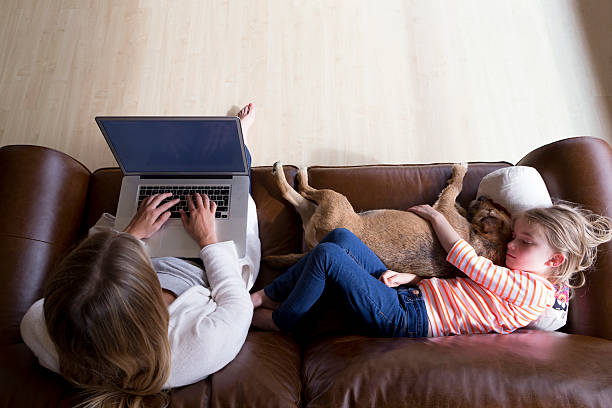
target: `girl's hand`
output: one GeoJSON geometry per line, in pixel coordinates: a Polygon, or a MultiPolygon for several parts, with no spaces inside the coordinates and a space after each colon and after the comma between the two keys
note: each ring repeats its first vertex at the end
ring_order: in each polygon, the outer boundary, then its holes
{"type": "Polygon", "coordinates": [[[454,244],[461,238],[443,214],[432,207],[428,205],[419,205],[409,208],[408,210],[418,215],[428,221],[429,221],[440,243],[446,252],[448,253],[454,244]]]}
{"type": "Polygon", "coordinates": [[[180,212],[182,221],[185,229],[198,244],[202,248],[206,246],[217,242],[217,237],[215,227],[215,213],[217,205],[214,201],[210,200],[206,194],[202,195],[195,193],[193,201],[190,195],[186,197],[188,207],[190,214],[189,218],[181,208],[180,212]]]}
{"type": "Polygon", "coordinates": [[[426,220],[431,222],[443,215],[429,205],[425,204],[421,205],[414,206],[408,209],[408,211],[412,212],[418,215],[426,220]]]}
{"type": "Polygon", "coordinates": [[[387,270],[380,276],[379,280],[383,282],[387,286],[392,288],[400,285],[407,284],[414,284],[421,280],[421,278],[413,274],[409,273],[399,273],[391,270],[387,270]]]}
{"type": "Polygon", "coordinates": [[[142,203],[137,212],[129,224],[125,229],[124,232],[128,233],[139,239],[143,239],[148,238],[161,228],[161,227],[169,218],[171,214],[168,210],[181,200],[177,199],[172,200],[160,205],[161,202],[172,195],[171,193],[165,193],[163,194],[156,194],[146,198],[142,203]]]}

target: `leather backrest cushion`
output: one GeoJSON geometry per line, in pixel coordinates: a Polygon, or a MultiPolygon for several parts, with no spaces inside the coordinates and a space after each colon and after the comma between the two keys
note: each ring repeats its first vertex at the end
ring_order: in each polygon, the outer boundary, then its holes
{"type": "MultiPolygon", "coordinates": [[[[343,167],[330,167],[316,166],[308,169],[309,184],[315,188],[330,188],[345,195],[353,206],[356,212],[382,208],[404,210],[414,205],[423,204],[433,204],[445,186],[452,173],[452,164],[430,164],[428,165],[382,165],[343,167]]],[[[485,175],[499,168],[509,166],[507,162],[496,162],[492,163],[470,163],[464,181],[463,189],[457,200],[465,208],[475,198],[479,183],[485,175]]]]}
{"type": "MultiPolygon", "coordinates": [[[[252,184],[252,195],[257,207],[259,231],[262,249],[262,257],[269,255],[278,255],[298,252],[301,245],[302,230],[300,217],[296,210],[287,201],[283,199],[274,179],[271,167],[254,167],[251,174],[252,184]]],[[[258,277],[253,288],[254,291],[260,289],[283,272],[268,267],[265,262],[262,262],[258,277]]],[[[295,186],[295,177],[297,173],[297,168],[293,166],[284,166],[285,176],[291,186],[295,186]]]]}
{"type": "Polygon", "coordinates": [[[115,215],[116,213],[123,175],[119,168],[101,168],[92,173],[87,207],[82,234],[86,235],[88,229],[93,226],[104,212],[115,215]]]}

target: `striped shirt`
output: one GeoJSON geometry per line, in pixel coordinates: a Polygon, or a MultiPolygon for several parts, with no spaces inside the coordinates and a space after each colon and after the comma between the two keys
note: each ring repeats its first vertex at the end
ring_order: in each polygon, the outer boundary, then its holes
{"type": "Polygon", "coordinates": [[[442,279],[432,278],[423,280],[419,283],[425,302],[432,336],[442,336],[454,334],[486,333],[491,332],[510,333],[534,321],[549,307],[554,303],[555,288],[548,280],[534,273],[510,269],[494,265],[490,260],[478,256],[473,248],[464,240],[460,239],[453,245],[446,259],[468,276],[468,278],[442,279]]]}

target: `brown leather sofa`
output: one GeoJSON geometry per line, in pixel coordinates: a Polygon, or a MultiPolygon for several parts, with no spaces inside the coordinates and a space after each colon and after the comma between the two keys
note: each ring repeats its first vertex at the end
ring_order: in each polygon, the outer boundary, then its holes
{"type": "MultiPolygon", "coordinates": [[[[172,407],[338,407],[342,406],[473,407],[521,406],[538,407],[612,407],[612,245],[604,245],[586,286],[576,292],[570,306],[568,324],[559,332],[519,331],[509,335],[493,334],[420,339],[369,338],[341,332],[333,323],[302,339],[282,334],[252,331],[237,358],[221,371],[196,384],[171,391],[172,407]]],[[[113,214],[122,180],[119,168],[103,168],[92,173],[77,161],[60,152],[37,146],[6,146],[0,149],[0,342],[0,407],[29,407],[72,406],[76,391],[61,377],[41,367],[19,336],[19,323],[27,308],[41,296],[43,284],[57,261],[78,241],[104,210],[113,214]]],[[[357,211],[378,208],[404,209],[419,203],[433,203],[450,174],[450,164],[386,165],[343,167],[311,167],[308,172],[313,187],[329,187],[347,195],[357,211]]],[[[582,203],[595,211],[612,216],[612,150],[606,142],[593,138],[572,138],[546,145],[527,154],[518,164],[533,166],[540,171],[552,196],[582,203]]],[[[253,196],[257,204],[263,255],[296,252],[302,248],[300,218],[281,198],[272,179],[270,167],[253,168],[253,196]]],[[[459,201],[465,206],[475,195],[480,180],[486,173],[511,163],[471,163],[459,201]]],[[[254,291],[262,287],[280,273],[263,266],[254,291]]],[[[285,166],[287,178],[293,183],[297,168],[285,166]]],[[[322,316],[322,321],[331,321],[332,310],[322,316]]]]}

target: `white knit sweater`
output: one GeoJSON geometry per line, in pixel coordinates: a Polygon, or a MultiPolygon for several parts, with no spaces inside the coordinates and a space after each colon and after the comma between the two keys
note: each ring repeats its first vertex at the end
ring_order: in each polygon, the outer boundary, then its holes
{"type": "MultiPolygon", "coordinates": [[[[235,358],[244,343],[251,322],[253,310],[249,292],[259,272],[260,250],[255,202],[249,196],[246,257],[238,260],[234,244],[230,241],[209,245],[201,250],[200,257],[203,262],[209,287],[198,285],[190,288],[174,300],[168,308],[170,318],[168,336],[172,355],[171,373],[164,387],[168,388],[177,387],[197,382],[222,368],[235,358]]],[[[32,305],[22,320],[20,328],[23,340],[38,358],[41,365],[59,374],[59,363],[55,347],[47,332],[43,311],[43,298],[32,305]]]]}

